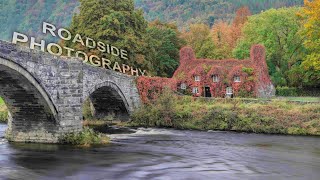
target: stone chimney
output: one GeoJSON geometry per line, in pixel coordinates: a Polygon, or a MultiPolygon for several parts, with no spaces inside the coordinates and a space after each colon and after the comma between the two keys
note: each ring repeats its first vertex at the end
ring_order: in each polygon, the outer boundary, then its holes
{"type": "Polygon", "coordinates": [[[255,88],[256,88],[256,93],[257,97],[265,98],[269,98],[275,95],[275,89],[274,85],[273,85],[269,75],[268,68],[266,61],[266,51],[264,46],[262,45],[253,45],[251,49],[250,56],[250,58],[253,63],[255,70],[255,71],[257,78],[257,84],[255,88]]]}

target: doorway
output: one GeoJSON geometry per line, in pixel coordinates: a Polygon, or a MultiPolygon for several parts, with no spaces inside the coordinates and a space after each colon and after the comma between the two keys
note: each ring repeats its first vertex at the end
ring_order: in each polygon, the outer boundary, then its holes
{"type": "Polygon", "coordinates": [[[212,97],[211,90],[210,92],[210,87],[205,87],[205,94],[204,92],[205,96],[206,97],[212,97]]]}

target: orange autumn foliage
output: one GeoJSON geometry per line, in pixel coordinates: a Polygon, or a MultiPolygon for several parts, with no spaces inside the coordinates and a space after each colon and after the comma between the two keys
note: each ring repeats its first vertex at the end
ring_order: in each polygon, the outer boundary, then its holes
{"type": "Polygon", "coordinates": [[[230,25],[226,22],[221,21],[217,23],[214,24],[211,30],[211,33],[212,39],[215,45],[216,50],[219,55],[219,59],[229,58],[232,57],[232,51],[236,46],[238,41],[242,36],[242,29],[247,21],[249,16],[251,16],[251,12],[247,6],[239,8],[236,12],[236,15],[231,25],[230,25]]]}
{"type": "Polygon", "coordinates": [[[247,21],[248,21],[248,17],[251,16],[251,13],[248,7],[246,6],[239,8],[236,13],[235,19],[233,21],[231,28],[231,34],[232,40],[231,45],[233,48],[236,47],[238,41],[242,36],[242,29],[247,21]]]}

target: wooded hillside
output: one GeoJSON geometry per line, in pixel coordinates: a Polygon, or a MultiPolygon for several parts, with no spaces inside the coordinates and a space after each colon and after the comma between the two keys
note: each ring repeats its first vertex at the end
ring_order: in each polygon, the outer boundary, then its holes
{"type": "Polygon", "coordinates": [[[38,37],[41,33],[42,22],[45,21],[50,22],[58,26],[63,27],[67,27],[70,25],[72,17],[76,10],[79,5],[78,0],[20,0],[0,0],[0,39],[5,40],[11,40],[12,32],[15,31],[34,36],[38,37]]]}
{"type": "Polygon", "coordinates": [[[251,12],[254,14],[260,13],[260,12],[271,8],[275,8],[297,6],[303,6],[303,0],[160,0],[135,0],[136,6],[143,9],[145,13],[146,19],[150,21],[157,19],[167,22],[171,21],[175,21],[180,28],[187,28],[189,23],[205,23],[211,26],[217,21],[222,20],[226,21],[230,21],[233,19],[235,11],[239,8],[243,6],[248,6],[251,12]]]}

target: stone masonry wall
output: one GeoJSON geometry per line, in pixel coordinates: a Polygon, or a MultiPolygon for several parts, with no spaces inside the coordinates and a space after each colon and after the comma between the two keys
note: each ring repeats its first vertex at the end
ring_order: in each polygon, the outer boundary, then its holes
{"type": "Polygon", "coordinates": [[[100,88],[104,87],[117,93],[123,101],[129,114],[140,105],[140,98],[135,83],[135,78],[108,70],[95,67],[82,63],[79,59],[59,57],[53,56],[36,50],[32,50],[6,42],[0,40],[0,68],[0,72],[13,79],[25,79],[22,81],[3,81],[0,88],[0,96],[3,96],[7,104],[12,111],[12,118],[9,122],[8,138],[13,141],[28,142],[57,142],[60,135],[69,132],[82,130],[82,105],[83,101],[100,88]],[[9,90],[6,85],[19,88],[11,91],[20,93],[19,97],[13,93],[9,96],[9,90]],[[38,112],[44,114],[41,118],[35,118],[30,115],[31,112],[38,112]],[[31,103],[40,110],[38,111],[29,108],[31,103]],[[30,124],[24,128],[23,124],[30,124]],[[50,123],[46,122],[45,116],[50,123]],[[25,117],[24,113],[29,115],[25,117]]]}

